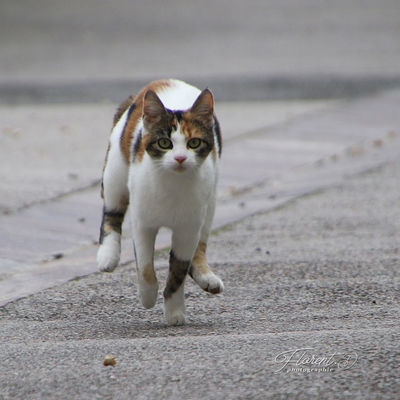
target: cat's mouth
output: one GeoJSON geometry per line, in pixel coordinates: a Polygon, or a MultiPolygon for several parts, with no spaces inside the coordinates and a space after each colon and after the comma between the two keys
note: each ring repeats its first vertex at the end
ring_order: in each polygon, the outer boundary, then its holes
{"type": "Polygon", "coordinates": [[[174,166],[173,169],[174,171],[179,172],[183,172],[187,170],[188,168],[185,166],[181,164],[178,164],[174,166]]]}

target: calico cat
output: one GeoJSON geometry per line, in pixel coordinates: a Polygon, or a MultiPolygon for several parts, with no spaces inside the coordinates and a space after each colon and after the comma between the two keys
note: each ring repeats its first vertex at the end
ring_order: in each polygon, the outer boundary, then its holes
{"type": "Polygon", "coordinates": [[[121,236],[121,227],[128,205],[134,241],[139,291],[139,296],[144,307],[151,308],[155,305],[158,294],[158,283],[153,264],[155,238],[160,226],[172,229],[172,243],[169,262],[169,273],[164,293],[164,312],[167,323],[171,325],[184,324],[185,309],[184,302],[184,281],[188,273],[202,289],[213,294],[221,293],[224,287],[221,279],[211,271],[206,258],[206,249],[215,207],[219,157],[221,153],[221,138],[219,124],[214,114],[214,103],[212,93],[207,89],[202,91],[184,82],[170,79],[151,82],[136,95],[129,98],[119,106],[114,119],[114,127],[111,133],[103,174],[102,193],[104,204],[97,261],[101,270],[112,272],[119,263],[121,236]]]}

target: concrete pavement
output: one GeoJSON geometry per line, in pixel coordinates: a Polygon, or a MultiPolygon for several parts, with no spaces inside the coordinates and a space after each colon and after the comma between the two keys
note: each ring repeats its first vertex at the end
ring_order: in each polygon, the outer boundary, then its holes
{"type": "MultiPolygon", "coordinates": [[[[93,243],[98,240],[99,222],[102,205],[99,193],[99,184],[113,111],[107,106],[83,105],[69,107],[28,106],[10,107],[3,109],[4,121],[1,162],[1,201],[3,214],[0,218],[1,254],[1,303],[22,296],[51,285],[98,270],[93,257],[95,250],[93,243]]],[[[224,142],[228,147],[230,140],[235,142],[231,151],[236,152],[240,151],[240,137],[250,132],[263,131],[274,125],[287,122],[298,116],[329,108],[336,103],[326,102],[303,102],[226,103],[218,104],[219,115],[224,128],[224,142]],[[251,117],[251,122],[245,124],[240,115],[239,110],[251,117]]],[[[230,198],[243,185],[228,176],[220,181],[224,186],[220,194],[230,198]]],[[[123,261],[132,260],[132,245],[127,225],[128,236],[125,240],[123,261]]],[[[170,243],[165,233],[159,239],[159,247],[170,243]]],[[[236,168],[233,160],[224,168],[228,171],[236,168]]],[[[251,184],[251,170],[248,170],[249,180],[246,184],[251,184]]],[[[220,220],[217,226],[221,226],[224,222],[220,220]]]]}
{"type": "MultiPolygon", "coordinates": [[[[397,127],[400,123],[397,107],[400,97],[400,91],[391,91],[370,98],[338,103],[320,103],[297,105],[298,116],[292,119],[284,116],[280,124],[268,125],[268,117],[258,120],[254,119],[252,129],[240,130],[240,124],[228,132],[221,169],[218,199],[214,228],[220,227],[261,210],[271,209],[287,201],[341,181],[344,176],[367,170],[397,157],[400,146],[400,139],[397,127]],[[258,124],[267,124],[262,129],[258,124]]],[[[86,144],[94,142],[99,132],[95,131],[79,140],[83,145],[75,155],[83,167],[76,170],[86,181],[87,186],[82,188],[79,179],[69,181],[69,189],[64,195],[35,205],[36,195],[42,195],[44,200],[47,193],[35,191],[31,195],[33,206],[14,212],[8,212],[0,217],[2,275],[0,282],[0,304],[98,270],[94,259],[101,207],[98,185],[90,184],[98,179],[105,146],[94,156],[92,165],[85,160],[91,159],[92,146],[86,144]],[[91,171],[98,160],[99,164],[95,176],[91,171]]],[[[122,263],[132,261],[132,245],[128,225],[126,223],[122,249],[122,263]]],[[[162,248],[169,245],[169,231],[162,231],[158,238],[157,247],[162,248]]],[[[63,167],[61,162],[60,170],[54,169],[50,171],[52,182],[56,182],[63,167]]],[[[225,105],[225,116],[234,115],[234,106],[225,105]]],[[[22,169],[16,166],[14,176],[23,175],[25,164],[21,164],[22,169]]],[[[53,190],[67,190],[62,184],[54,185],[53,190]]],[[[19,193],[9,191],[8,195],[18,199],[19,193]]],[[[58,165],[54,157],[45,163],[58,165]]],[[[66,158],[68,166],[68,152],[66,158]]]]}
{"type": "MultiPolygon", "coordinates": [[[[38,202],[44,201],[88,187],[99,181],[102,169],[113,117],[117,104],[105,103],[89,104],[79,103],[77,104],[27,104],[0,106],[0,188],[1,192],[0,203],[0,213],[9,213],[38,202]]],[[[225,143],[254,131],[266,129],[278,124],[287,122],[298,116],[333,107],[336,101],[309,101],[299,100],[282,102],[276,101],[252,102],[220,102],[216,104],[218,116],[223,129],[223,134],[225,143]],[[242,113],[248,117],[243,119],[242,113]]]]}
{"type": "MultiPolygon", "coordinates": [[[[145,2],[88,0],[57,3],[47,0],[4,1],[0,8],[0,338],[0,399],[131,398],[286,398],[391,399],[398,397],[399,230],[397,202],[399,197],[400,95],[399,2],[395,0],[313,1],[206,1],[195,3],[149,1],[145,2]],[[225,281],[226,293],[212,297],[187,280],[188,326],[168,329],[163,322],[161,296],[154,310],[145,310],[138,305],[130,239],[124,232],[123,263],[113,274],[97,274],[94,260],[101,205],[97,187],[112,114],[117,103],[148,80],[165,76],[177,77],[214,89],[225,140],[217,214],[208,259],[225,281]],[[101,365],[106,353],[112,353],[118,362],[114,368],[101,365]]],[[[161,283],[166,282],[167,251],[158,251],[156,265],[161,283]]],[[[159,249],[168,242],[168,234],[160,235],[159,249]]]]}
{"type": "MultiPolygon", "coordinates": [[[[212,296],[200,291],[190,280],[186,283],[188,323],[185,327],[167,328],[163,322],[161,296],[154,310],[146,310],[139,306],[135,284],[136,275],[132,264],[118,268],[113,274],[95,273],[0,307],[1,362],[0,375],[1,399],[62,399],[69,398],[92,399],[204,398],[229,399],[245,398],[348,399],[396,399],[400,390],[398,375],[400,337],[398,327],[399,299],[399,229],[398,208],[400,163],[396,160],[352,178],[343,179],[337,186],[297,199],[269,212],[259,213],[227,227],[213,235],[210,241],[209,260],[224,281],[226,289],[223,295],[212,296]],[[111,352],[117,361],[116,367],[103,367],[103,357],[111,352]]],[[[158,256],[156,262],[159,278],[164,284],[168,268],[167,255],[166,251],[158,256]]]]}
{"type": "MultiPolygon", "coordinates": [[[[389,91],[369,98],[328,104],[321,108],[243,135],[237,132],[226,142],[216,222],[217,228],[210,241],[209,260],[225,283],[226,292],[214,297],[202,292],[189,279],[186,285],[188,325],[181,328],[167,328],[163,321],[161,296],[154,310],[144,310],[138,303],[133,265],[129,262],[111,274],[95,273],[94,257],[96,248],[90,241],[97,229],[98,189],[90,188],[1,215],[3,265],[1,287],[3,305],[0,309],[1,362],[0,375],[1,397],[7,399],[106,398],[205,398],[212,392],[214,398],[328,398],[393,399],[400,389],[398,382],[398,314],[399,310],[398,239],[399,153],[400,147],[398,103],[400,91],[389,91]],[[252,153],[252,168],[243,168],[232,175],[236,159],[243,154],[243,148],[252,153]],[[61,258],[39,259],[58,241],[63,243],[61,258]],[[108,352],[117,358],[116,367],[104,367],[101,362],[108,352]],[[241,222],[225,225],[241,218],[241,222]]],[[[167,251],[160,251],[155,262],[162,286],[165,282],[168,265],[167,251]]],[[[131,258],[130,239],[124,239],[125,261],[131,258]]]]}

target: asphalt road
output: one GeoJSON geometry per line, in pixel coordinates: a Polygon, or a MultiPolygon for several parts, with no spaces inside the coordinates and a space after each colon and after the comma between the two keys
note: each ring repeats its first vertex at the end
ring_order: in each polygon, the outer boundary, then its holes
{"type": "MultiPolygon", "coordinates": [[[[212,296],[202,292],[189,280],[186,285],[188,325],[169,329],[163,322],[161,296],[154,310],[145,310],[138,304],[133,265],[118,268],[113,274],[97,273],[0,307],[0,382],[2,399],[63,399],[67,398],[101,399],[183,399],[291,398],[302,399],[395,399],[400,391],[398,366],[400,361],[398,318],[400,305],[398,200],[400,195],[400,165],[397,161],[346,180],[339,185],[304,197],[266,213],[260,213],[218,231],[210,240],[209,260],[224,281],[226,289],[223,295],[212,296]],[[112,352],[117,362],[115,367],[103,367],[103,357],[112,352]]],[[[167,256],[165,251],[158,256],[156,263],[161,282],[166,282],[167,256]]]]}

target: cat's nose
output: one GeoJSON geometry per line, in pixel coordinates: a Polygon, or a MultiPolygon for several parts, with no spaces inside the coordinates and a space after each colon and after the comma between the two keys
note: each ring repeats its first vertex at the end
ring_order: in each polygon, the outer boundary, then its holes
{"type": "Polygon", "coordinates": [[[182,164],[187,158],[188,157],[182,155],[178,155],[173,158],[180,164],[182,164]]]}

